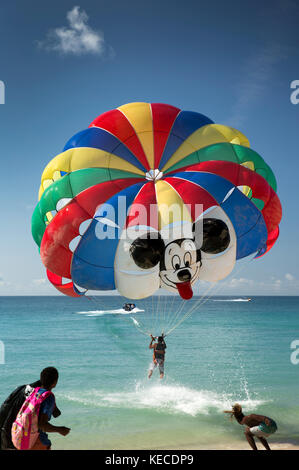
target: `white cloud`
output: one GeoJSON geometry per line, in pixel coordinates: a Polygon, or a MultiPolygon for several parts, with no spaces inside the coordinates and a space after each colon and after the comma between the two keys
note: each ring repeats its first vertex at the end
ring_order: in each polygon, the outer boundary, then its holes
{"type": "Polygon", "coordinates": [[[46,279],[42,278],[43,279],[35,279],[31,282],[34,282],[32,283],[38,286],[42,285],[46,283],[46,279]]]}
{"type": "Polygon", "coordinates": [[[45,41],[39,41],[39,46],[45,49],[50,50],[57,51],[65,55],[69,54],[73,55],[94,54],[102,56],[108,53],[110,56],[113,49],[106,44],[103,33],[101,31],[97,31],[91,28],[88,23],[88,16],[84,10],[81,11],[79,6],[74,6],[67,14],[68,26],[58,27],[52,30],[50,30],[45,41]]]}
{"type": "Polygon", "coordinates": [[[240,277],[242,278],[233,278],[227,282],[227,287],[232,287],[245,286],[249,286],[253,285],[253,281],[249,279],[244,278],[240,277]]]}
{"type": "Polygon", "coordinates": [[[0,273],[0,287],[6,287],[10,286],[11,283],[5,280],[2,273],[0,273]]]}
{"type": "Polygon", "coordinates": [[[285,276],[286,280],[290,281],[294,281],[295,279],[295,278],[292,274],[288,273],[286,273],[285,276]]]}

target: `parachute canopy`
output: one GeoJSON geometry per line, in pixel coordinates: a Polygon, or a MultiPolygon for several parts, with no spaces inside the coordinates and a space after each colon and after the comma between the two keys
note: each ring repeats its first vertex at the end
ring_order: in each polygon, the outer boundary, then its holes
{"type": "Polygon", "coordinates": [[[78,297],[88,290],[106,291],[116,289],[124,296],[131,299],[141,299],[151,295],[160,288],[179,293],[183,299],[192,298],[192,288],[198,280],[217,281],[226,277],[232,270],[236,261],[251,254],[262,255],[269,251],[278,238],[282,207],[276,192],[276,180],[272,171],[259,154],[250,148],[248,138],[236,129],[215,123],[202,114],[159,103],[129,103],[99,116],[84,130],[74,135],[66,144],[61,153],[51,160],[42,173],[39,200],[32,217],[32,235],[40,249],[40,255],[50,281],[61,293],[78,297]]]}

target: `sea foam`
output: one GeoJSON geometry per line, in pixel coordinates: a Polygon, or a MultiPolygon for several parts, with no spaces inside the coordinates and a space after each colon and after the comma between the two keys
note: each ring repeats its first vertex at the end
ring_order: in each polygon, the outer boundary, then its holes
{"type": "Polygon", "coordinates": [[[62,398],[81,403],[85,405],[99,408],[106,407],[125,409],[152,409],[167,413],[175,413],[193,416],[220,413],[226,409],[230,409],[233,403],[237,401],[249,411],[266,402],[264,400],[250,399],[248,396],[242,400],[239,392],[234,396],[231,394],[220,394],[212,391],[204,390],[197,390],[182,385],[154,384],[146,385],[137,382],[132,390],[117,392],[106,392],[95,390],[65,394],[62,398]]]}

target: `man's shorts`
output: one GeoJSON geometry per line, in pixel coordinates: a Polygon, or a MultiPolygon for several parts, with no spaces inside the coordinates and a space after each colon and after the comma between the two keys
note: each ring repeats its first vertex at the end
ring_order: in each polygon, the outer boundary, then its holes
{"type": "Polygon", "coordinates": [[[152,361],[151,365],[150,366],[150,370],[153,371],[158,365],[160,374],[164,374],[164,360],[162,359],[156,359],[156,361],[152,361]]]}
{"type": "Polygon", "coordinates": [[[259,437],[263,437],[265,438],[270,436],[270,435],[275,433],[277,429],[277,426],[275,422],[273,421],[272,421],[270,426],[268,426],[264,423],[262,423],[258,426],[257,426],[250,428],[250,431],[254,436],[259,437]]]}

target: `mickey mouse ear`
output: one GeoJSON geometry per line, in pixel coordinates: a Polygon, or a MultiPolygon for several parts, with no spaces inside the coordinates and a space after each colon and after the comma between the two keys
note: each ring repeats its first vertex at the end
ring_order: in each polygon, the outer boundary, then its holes
{"type": "Polygon", "coordinates": [[[230,243],[230,235],[229,230],[225,222],[219,219],[207,218],[203,220],[203,238],[201,250],[204,252],[211,254],[217,254],[222,252],[226,250],[230,243]]]}
{"type": "Polygon", "coordinates": [[[164,243],[159,233],[147,233],[134,240],[130,248],[130,254],[134,261],[137,266],[143,269],[148,269],[152,268],[158,264],[162,258],[164,250],[164,243]]]}
{"type": "Polygon", "coordinates": [[[148,297],[160,288],[159,265],[161,246],[165,246],[164,245],[157,232],[150,227],[144,226],[133,226],[135,227],[125,228],[121,234],[114,262],[115,284],[120,294],[125,297],[131,299],[139,299],[148,297]]]}
{"type": "Polygon", "coordinates": [[[232,270],[236,261],[236,255],[237,241],[234,228],[229,218],[220,206],[215,206],[205,213],[202,218],[198,219],[195,224],[195,241],[197,249],[201,251],[201,265],[199,273],[199,280],[211,282],[216,282],[226,277],[232,270]]]}

